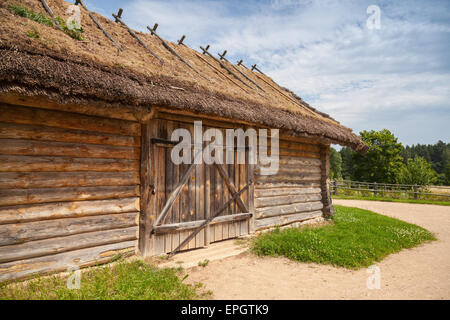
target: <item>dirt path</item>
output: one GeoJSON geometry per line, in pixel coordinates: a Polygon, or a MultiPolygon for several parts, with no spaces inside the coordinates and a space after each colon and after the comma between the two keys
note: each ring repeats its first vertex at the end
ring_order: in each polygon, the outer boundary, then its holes
{"type": "Polygon", "coordinates": [[[366,269],[355,271],[314,264],[298,263],[281,258],[260,258],[248,253],[218,261],[211,261],[206,268],[197,267],[190,270],[189,281],[202,282],[209,289],[213,291],[215,299],[450,299],[450,207],[428,205],[348,200],[334,200],[335,204],[358,207],[369,210],[419,225],[435,233],[440,240],[389,256],[377,265],[381,272],[381,286],[379,290],[367,288],[366,282],[369,275],[366,269]]]}

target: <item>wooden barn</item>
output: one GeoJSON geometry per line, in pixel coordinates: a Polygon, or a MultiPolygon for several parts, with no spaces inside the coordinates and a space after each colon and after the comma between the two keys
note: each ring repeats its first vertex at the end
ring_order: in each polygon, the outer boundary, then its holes
{"type": "MultiPolygon", "coordinates": [[[[364,153],[366,147],[359,137],[327,115],[319,112],[288,90],[280,86],[256,68],[246,67],[242,62],[234,64],[205,47],[200,51],[189,48],[182,40],[174,43],[162,40],[153,27],[148,33],[137,32],[127,28],[126,12],[121,12],[111,20],[90,11],[80,2],[83,39],[74,39],[56,25],[49,26],[21,16],[10,7],[17,4],[51,19],[40,0],[7,0],[0,5],[0,281],[23,278],[33,274],[64,271],[73,266],[83,267],[109,261],[119,254],[131,253],[148,256],[204,247],[215,242],[247,235],[275,226],[286,225],[333,214],[328,184],[330,143],[339,144],[364,153]],[[203,131],[211,128],[225,132],[226,129],[279,129],[279,169],[276,175],[260,175],[260,164],[174,164],[170,157],[174,142],[170,141],[173,130],[184,128],[194,134],[194,121],[202,121],[203,131]]],[[[67,8],[73,4],[58,0],[46,0],[55,17],[69,18],[67,8]]],[[[236,157],[241,150],[234,149],[236,157]]]]}

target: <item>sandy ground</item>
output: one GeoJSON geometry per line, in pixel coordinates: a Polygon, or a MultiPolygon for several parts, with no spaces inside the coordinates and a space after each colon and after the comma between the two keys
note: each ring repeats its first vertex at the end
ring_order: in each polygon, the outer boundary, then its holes
{"type": "Polygon", "coordinates": [[[354,271],[322,265],[293,262],[282,258],[259,258],[249,253],[211,262],[205,267],[196,267],[188,270],[190,282],[202,282],[206,288],[212,291],[214,299],[450,299],[450,207],[427,205],[349,200],[334,200],[335,204],[358,207],[396,218],[419,225],[435,233],[439,240],[389,256],[375,266],[379,267],[381,278],[380,289],[367,289],[367,279],[371,276],[366,269],[354,271]]]}

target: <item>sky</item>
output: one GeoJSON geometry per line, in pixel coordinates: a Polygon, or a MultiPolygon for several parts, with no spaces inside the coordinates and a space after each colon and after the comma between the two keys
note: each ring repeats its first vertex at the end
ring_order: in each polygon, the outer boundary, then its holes
{"type": "Polygon", "coordinates": [[[281,85],[290,89],[314,107],[328,114],[357,133],[363,130],[379,130],[387,128],[405,145],[436,143],[439,139],[450,143],[450,0],[434,1],[394,0],[387,1],[363,0],[316,0],[248,0],[244,1],[226,0],[84,0],[89,9],[110,18],[120,7],[124,9],[122,17],[131,28],[141,31],[157,22],[159,34],[168,40],[175,41],[185,34],[185,43],[195,50],[210,43],[213,54],[228,50],[227,58],[231,61],[242,59],[247,66],[257,64],[261,70],[281,85]]]}

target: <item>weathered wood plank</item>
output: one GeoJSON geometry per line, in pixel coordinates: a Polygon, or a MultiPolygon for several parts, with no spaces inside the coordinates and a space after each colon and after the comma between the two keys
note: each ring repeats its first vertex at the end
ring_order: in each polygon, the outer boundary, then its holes
{"type": "Polygon", "coordinates": [[[329,217],[334,216],[334,208],[332,204],[329,179],[330,179],[330,145],[322,145],[321,148],[321,157],[322,167],[321,186],[322,192],[323,212],[324,216],[329,217]]]}
{"type": "Polygon", "coordinates": [[[295,175],[283,175],[261,176],[257,176],[256,178],[257,182],[270,183],[275,183],[279,182],[283,183],[310,182],[320,182],[321,176],[321,174],[314,173],[299,173],[295,175]]]}
{"type": "Polygon", "coordinates": [[[292,195],[313,194],[320,194],[322,189],[318,188],[310,188],[306,187],[304,188],[285,188],[263,189],[256,189],[255,192],[255,197],[257,198],[266,197],[279,196],[292,195]]]}
{"type": "Polygon", "coordinates": [[[47,239],[57,237],[63,237],[77,234],[123,228],[131,227],[137,225],[138,212],[129,212],[131,213],[116,214],[93,216],[47,220],[23,223],[0,225],[0,246],[12,245],[32,241],[47,239]]]}
{"type": "Polygon", "coordinates": [[[137,172],[38,172],[12,173],[8,172],[6,173],[0,173],[0,189],[36,188],[47,188],[78,187],[103,186],[122,186],[139,185],[139,178],[137,172]]]}
{"type": "Polygon", "coordinates": [[[96,200],[112,199],[134,197],[139,196],[139,186],[112,186],[110,187],[91,187],[69,188],[55,188],[33,189],[0,189],[0,206],[6,206],[26,204],[32,204],[67,201],[96,200]]]}
{"type": "MultiPolygon", "coordinates": [[[[170,224],[163,225],[155,227],[154,231],[158,234],[169,232],[175,232],[184,231],[197,228],[207,220],[205,219],[199,220],[189,222],[170,224]]],[[[246,220],[252,217],[252,213],[243,213],[241,214],[222,216],[217,217],[210,222],[210,225],[214,225],[224,223],[234,222],[239,221],[246,220]]]]}
{"type": "Polygon", "coordinates": [[[90,158],[124,159],[139,159],[140,153],[139,148],[131,147],[122,147],[101,145],[55,142],[25,140],[13,139],[0,139],[0,154],[9,155],[40,156],[58,156],[67,157],[90,158]]]}
{"type": "Polygon", "coordinates": [[[277,226],[281,226],[289,224],[296,222],[301,222],[310,219],[322,216],[322,211],[313,211],[309,212],[306,212],[288,215],[273,217],[263,219],[259,219],[255,221],[255,226],[257,230],[260,230],[277,226]]]}
{"type": "Polygon", "coordinates": [[[40,125],[54,127],[83,130],[105,133],[135,136],[140,136],[140,124],[136,122],[83,115],[75,113],[71,113],[18,106],[13,106],[4,104],[0,104],[0,118],[2,122],[22,124],[40,125]]]}
{"type": "Polygon", "coordinates": [[[36,258],[23,260],[0,264],[0,281],[6,281],[16,279],[22,279],[33,274],[43,274],[66,271],[68,267],[76,266],[81,268],[108,262],[118,254],[133,252],[137,241],[134,240],[90,248],[36,258]]]}
{"type": "Polygon", "coordinates": [[[94,232],[42,240],[27,242],[26,243],[0,247],[0,263],[4,263],[14,261],[38,257],[76,250],[119,242],[123,242],[137,239],[138,226],[128,227],[128,228],[94,232]]]}
{"type": "Polygon", "coordinates": [[[280,182],[268,183],[263,182],[259,181],[256,181],[256,183],[255,187],[257,190],[264,189],[285,188],[302,188],[307,187],[314,188],[321,187],[320,182],[316,181],[312,181],[312,182],[308,181],[289,183],[280,182]]]}
{"type": "MultiPolygon", "coordinates": [[[[321,167],[319,166],[285,166],[283,165],[279,167],[277,174],[278,175],[291,175],[308,174],[312,173],[313,174],[320,174],[321,172],[321,167]]],[[[261,170],[259,166],[255,171],[259,176],[261,170]]]]}
{"type": "Polygon", "coordinates": [[[121,159],[108,159],[86,158],[62,157],[19,156],[10,155],[0,155],[0,172],[71,172],[82,171],[105,172],[126,172],[139,171],[139,161],[135,160],[121,159]]]}
{"type": "Polygon", "coordinates": [[[140,138],[135,136],[117,135],[70,129],[32,125],[25,125],[0,122],[0,138],[5,139],[19,139],[45,141],[96,144],[118,146],[129,146],[140,147],[140,138]]]}
{"type": "Polygon", "coordinates": [[[274,206],[285,205],[302,202],[306,202],[319,201],[323,199],[320,193],[316,194],[311,194],[295,195],[279,196],[259,198],[255,199],[255,206],[258,208],[274,206]]]}
{"type": "Polygon", "coordinates": [[[134,212],[139,210],[139,198],[133,198],[130,198],[107,200],[79,201],[71,202],[65,202],[31,205],[23,205],[4,207],[0,207],[0,224],[5,224],[43,220],[76,217],[118,213],[134,212]]]}
{"type": "Polygon", "coordinates": [[[278,216],[291,214],[296,213],[311,211],[319,210],[323,208],[323,204],[320,200],[315,202],[297,203],[286,205],[282,205],[274,207],[257,208],[255,209],[256,213],[256,218],[258,219],[268,217],[278,216]]]}

